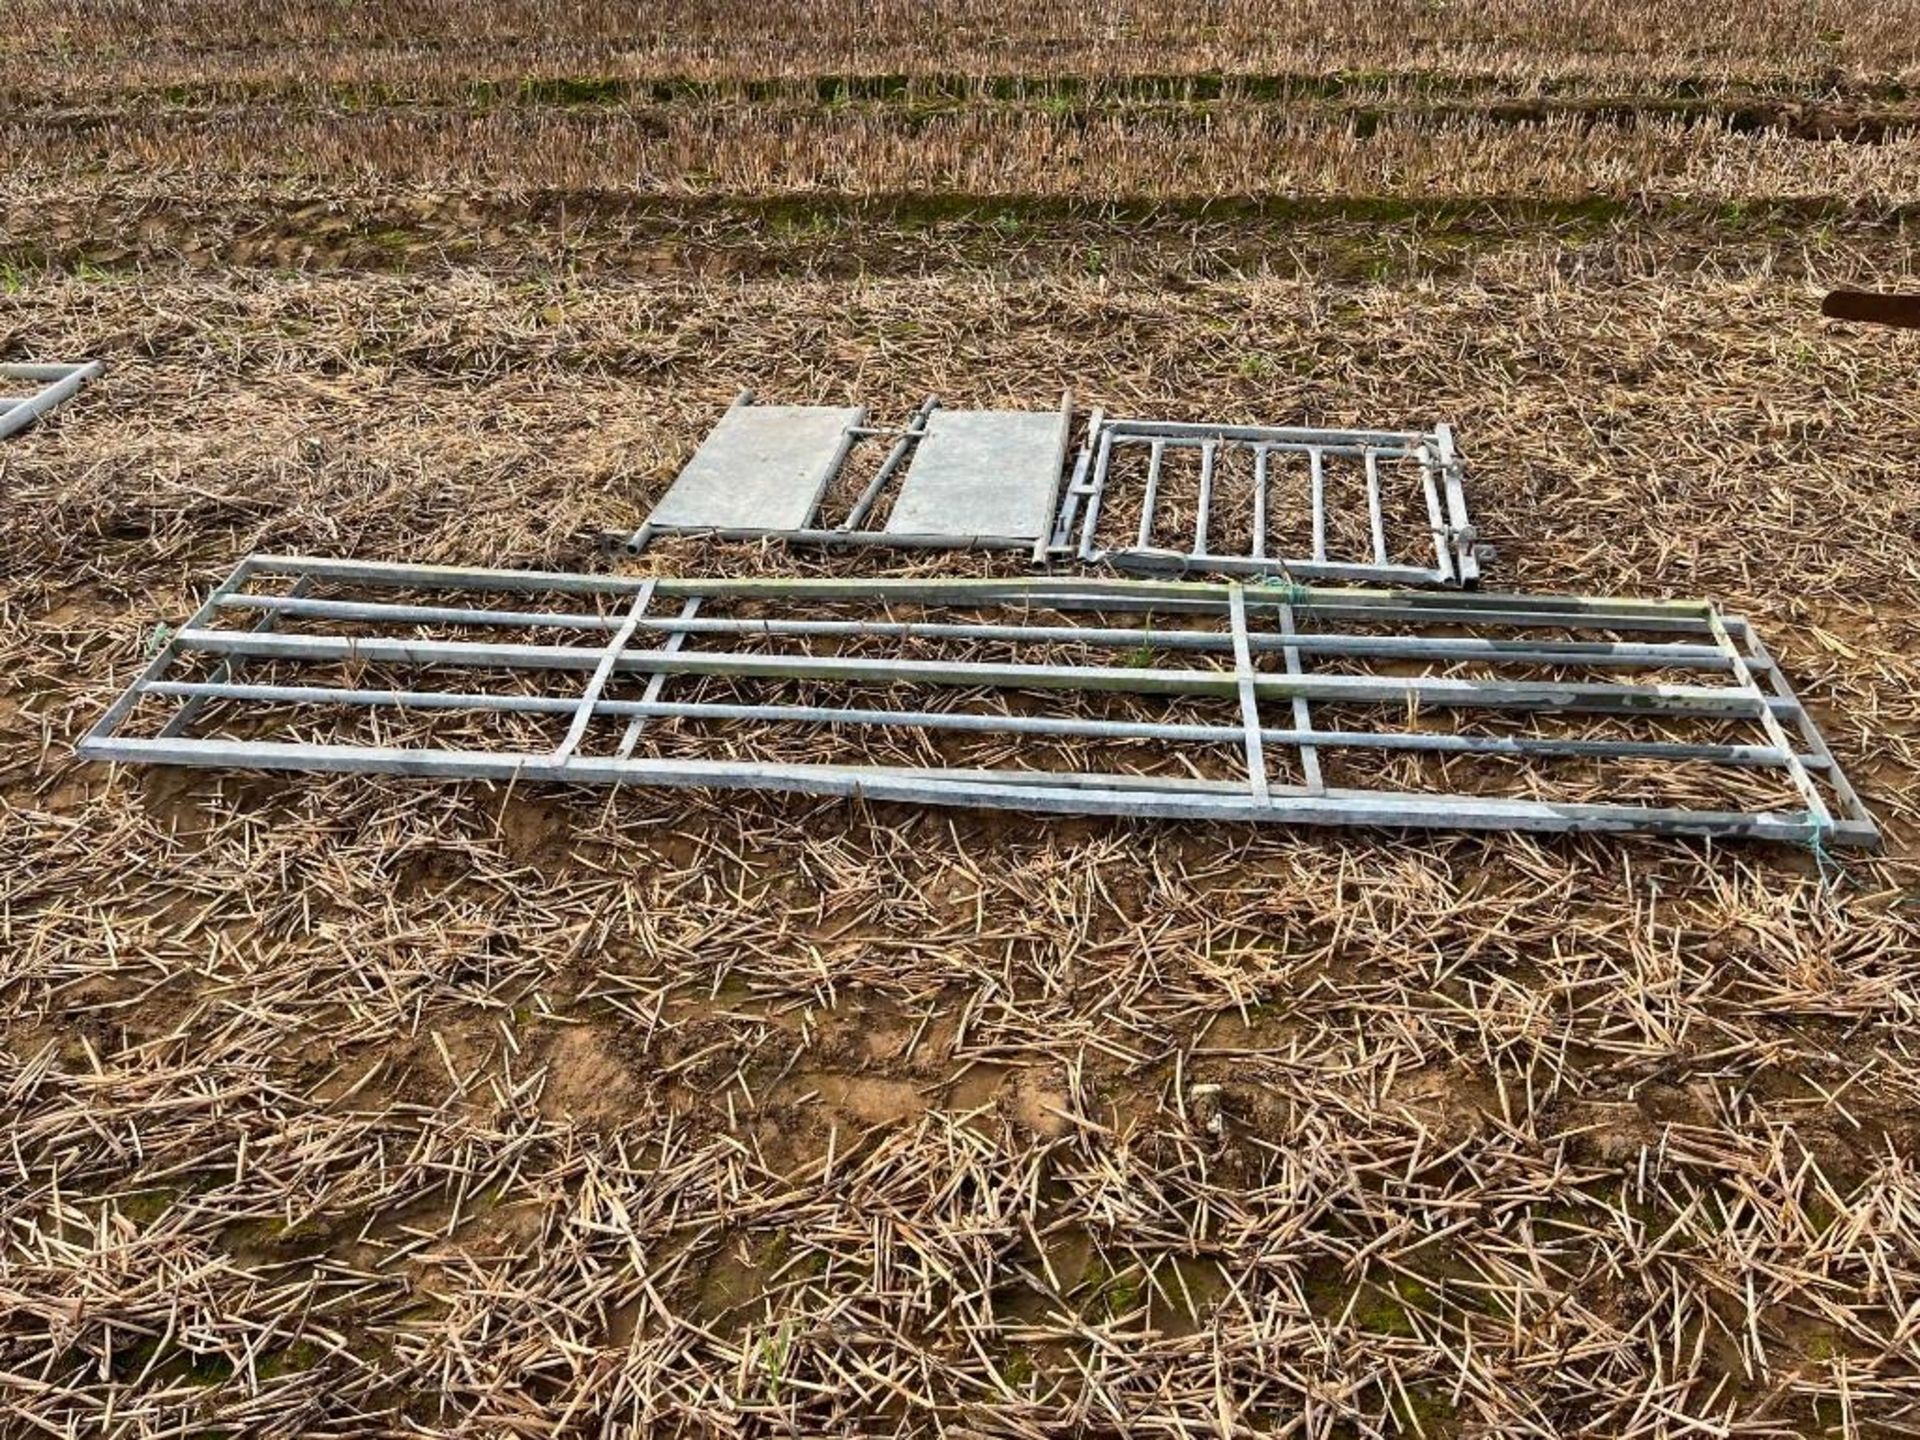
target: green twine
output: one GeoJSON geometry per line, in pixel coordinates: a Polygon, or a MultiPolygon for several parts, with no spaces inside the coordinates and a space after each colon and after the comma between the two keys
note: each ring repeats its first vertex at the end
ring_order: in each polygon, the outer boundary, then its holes
{"type": "Polygon", "coordinates": [[[1833,855],[1826,842],[1827,826],[1816,822],[1813,827],[1808,842],[1808,848],[1814,859],[1822,889],[1830,893],[1837,887],[1837,882],[1851,882],[1851,878],[1842,861],[1833,855]]]}
{"type": "Polygon", "coordinates": [[[1282,576],[1268,576],[1258,582],[1258,587],[1263,591],[1281,590],[1285,592],[1275,597],[1279,602],[1295,606],[1303,606],[1310,603],[1312,595],[1310,587],[1296,584],[1289,578],[1282,576]]]}

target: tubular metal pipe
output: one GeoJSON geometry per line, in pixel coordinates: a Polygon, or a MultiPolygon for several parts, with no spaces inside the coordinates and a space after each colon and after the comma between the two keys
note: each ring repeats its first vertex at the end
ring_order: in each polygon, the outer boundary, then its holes
{"type": "Polygon", "coordinates": [[[16,372],[4,378],[51,379],[51,383],[36,394],[8,407],[0,416],[0,440],[20,431],[35,420],[65,403],[89,380],[102,373],[103,367],[98,361],[76,367],[23,365],[6,368],[16,372]]]}
{"type": "MultiPolygon", "coordinates": [[[[1078,738],[1238,744],[1250,733],[1244,725],[1211,725],[910,710],[597,699],[592,714],[612,718],[667,718],[901,727],[1078,738]]],[[[1684,760],[1747,767],[1787,765],[1789,756],[1772,746],[1457,735],[1452,733],[1335,731],[1296,726],[1292,728],[1261,727],[1256,733],[1264,744],[1279,747],[1346,748],[1435,753],[1552,757],[1684,760]]],[[[575,697],[231,683],[159,681],[144,690],[155,697],[297,705],[321,705],[562,715],[576,713],[581,702],[575,697]]],[[[1797,757],[1812,770],[1830,768],[1831,759],[1806,753],[1797,757]]]]}
{"type": "Polygon", "coordinates": [[[849,513],[847,519],[835,530],[843,532],[857,531],[877,501],[879,496],[915,442],[924,435],[926,423],[939,402],[936,395],[928,395],[915,412],[849,513]]]}
{"type": "MultiPolygon", "coordinates": [[[[1237,683],[1231,671],[1167,670],[1126,666],[1100,667],[682,651],[622,651],[614,663],[617,670],[880,684],[917,683],[1173,695],[1232,695],[1237,683]]],[[[1744,688],[1535,681],[1466,681],[1424,676],[1388,678],[1311,673],[1299,675],[1258,674],[1253,683],[1261,697],[1467,708],[1530,708],[1591,712],[1755,718],[1765,699],[1744,688]]],[[[176,647],[214,654],[289,660],[428,664],[517,669],[594,669],[604,654],[597,648],[337,637],[188,629],[175,636],[176,647]]]]}

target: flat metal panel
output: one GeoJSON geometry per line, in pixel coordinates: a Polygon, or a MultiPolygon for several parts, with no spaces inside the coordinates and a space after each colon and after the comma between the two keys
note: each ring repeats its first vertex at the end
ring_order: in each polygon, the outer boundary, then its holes
{"type": "Polygon", "coordinates": [[[1042,412],[933,410],[885,527],[889,534],[949,535],[958,540],[981,536],[1031,540],[1039,538],[1051,523],[1053,504],[1065,458],[1068,419],[1062,411],[1042,412]]]}
{"type": "Polygon", "coordinates": [[[798,530],[807,527],[844,454],[846,431],[862,422],[864,411],[856,407],[737,405],[725,412],[648,519],[655,528],[715,529],[769,531],[798,530]]]}

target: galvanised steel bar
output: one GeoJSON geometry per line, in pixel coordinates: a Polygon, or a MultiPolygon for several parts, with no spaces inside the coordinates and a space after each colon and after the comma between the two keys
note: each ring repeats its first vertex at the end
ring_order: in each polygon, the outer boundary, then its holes
{"type": "Polygon", "coordinates": [[[1324,450],[1317,446],[1309,449],[1312,556],[1313,561],[1319,564],[1327,563],[1327,540],[1324,450]]]}
{"type": "Polygon", "coordinates": [[[647,578],[546,571],[512,571],[467,567],[346,560],[330,557],[254,554],[240,563],[247,574],[273,575],[396,587],[525,594],[548,592],[577,595],[633,596],[647,585],[647,578]]]}
{"type": "Polygon", "coordinates": [[[722,541],[766,541],[772,539],[786,543],[818,546],[830,549],[867,547],[901,550],[937,549],[946,550],[1030,550],[1034,541],[1029,537],[982,534],[961,536],[949,534],[845,530],[810,528],[775,531],[754,528],[687,526],[649,522],[644,528],[648,538],[636,549],[628,548],[628,554],[638,554],[655,535],[682,535],[722,541]]]}
{"type": "Polygon", "coordinates": [[[1201,781],[1182,779],[1164,787],[1143,782],[1155,777],[1058,775],[1029,772],[928,772],[871,767],[673,759],[610,760],[576,755],[561,763],[472,750],[421,750],[258,741],[115,738],[84,741],[83,753],[95,759],[246,769],[401,775],[425,778],[766,790],[906,803],[1012,809],[1044,814],[1110,815],[1139,820],[1195,820],[1538,832],[1636,832],[1712,838],[1750,838],[1807,845],[1824,836],[1831,843],[1874,844],[1878,836],[1870,824],[1840,823],[1826,833],[1804,813],[1728,811],[1342,790],[1312,796],[1294,787],[1274,790],[1264,805],[1238,784],[1231,795],[1201,781]]]}
{"type": "Polygon", "coordinates": [[[844,532],[858,531],[888,483],[910,452],[915,441],[925,434],[925,423],[939,403],[937,395],[929,395],[922,402],[898,437],[880,466],[860,495],[844,521],[834,529],[844,532]]]}
{"type": "Polygon", "coordinates": [[[1443,514],[1433,454],[1424,450],[1419,460],[1423,493],[1426,504],[1432,543],[1435,551],[1436,570],[1442,585],[1452,585],[1455,579],[1451,539],[1443,514]]]}
{"type": "Polygon", "coordinates": [[[1208,553],[1208,533],[1212,506],[1215,468],[1218,447],[1212,443],[1204,443],[1202,447],[1202,460],[1193,549],[1191,553],[1195,559],[1203,559],[1208,553]]]}
{"type": "Polygon", "coordinates": [[[93,378],[104,371],[104,364],[97,362],[59,362],[47,363],[25,362],[0,362],[0,380],[22,380],[43,384],[54,383],[73,378],[76,374],[85,379],[93,378]]]}
{"type": "Polygon", "coordinates": [[[1256,562],[1263,561],[1266,555],[1268,522],[1268,447],[1257,444],[1254,448],[1254,506],[1253,511],[1251,557],[1256,562]]]}
{"type": "Polygon", "coordinates": [[[622,783],[743,785],[960,804],[1013,804],[1046,812],[1158,814],[1356,824],[1498,826],[1541,830],[1616,829],[1870,843],[1877,833],[1783,679],[1742,622],[1726,623],[1705,603],[1608,601],[1577,597],[1454,596],[1083,580],[884,581],[614,580],[575,586],[567,577],[250,556],[161,653],[82,744],[94,758],[622,783]],[[825,598],[976,611],[983,606],[1152,614],[1165,608],[1227,621],[1235,659],[1233,671],[1156,670],[1137,666],[1032,666],[622,650],[641,626],[645,599],[670,594],[685,601],[746,599],[801,607],[825,598]],[[1239,727],[1042,715],[686,701],[611,701],[591,682],[585,697],[168,680],[164,669],[187,653],[219,657],[266,652],[281,660],[503,665],[525,676],[545,669],[589,671],[602,686],[625,669],[648,671],[650,697],[665,673],[739,673],[946,686],[957,698],[982,687],[1216,695],[1241,701],[1239,727]],[[1239,746],[1261,758],[1244,783],[1065,771],[935,771],[651,757],[583,757],[575,747],[592,719],[636,721],[657,715],[703,720],[890,726],[1239,746]],[[1396,622],[1414,633],[1345,639],[1417,645],[1419,626],[1452,611],[1528,624],[1549,615],[1579,631],[1637,630],[1656,620],[1705,630],[1715,644],[1646,648],[1714,652],[1718,676],[1735,670],[1732,686],[1598,685],[1257,672],[1250,615],[1272,606],[1284,641],[1328,638],[1301,625],[1327,626],[1336,612],[1365,623],[1396,622]],[[1318,779],[1257,794],[1267,746],[1302,751],[1343,746],[1432,753],[1715,763],[1823,778],[1839,799],[1833,810],[1811,801],[1800,812],[1695,811],[1658,807],[1316,789],[1318,779]],[[337,583],[346,572],[385,588],[625,596],[631,624],[607,647],[470,644],[207,629],[227,598],[254,580],[308,576],[337,583]],[[117,733],[139,699],[220,702],[217,720],[253,704],[376,705],[476,713],[529,712],[571,716],[570,741],[551,754],[371,746],[300,745],[175,734],[148,739],[117,733]],[[1543,719],[1572,700],[1613,713],[1667,713],[1668,703],[1753,724],[1790,718],[1808,747],[1803,754],[1780,724],[1763,745],[1536,735],[1474,735],[1422,730],[1332,732],[1260,725],[1259,699],[1353,698],[1399,708],[1412,686],[1420,702],[1502,707],[1522,702],[1543,719]],[[1737,662],[1725,652],[1737,635],[1748,644],[1737,662]],[[1775,693],[1764,695],[1752,677],[1764,672],[1775,693]]]}
{"type": "Polygon", "coordinates": [[[1436,570],[1411,565],[1373,566],[1369,564],[1333,562],[1320,564],[1304,559],[1274,557],[1228,556],[1215,552],[1201,560],[1181,552],[1128,548],[1108,551],[1096,549],[1088,562],[1108,565],[1125,573],[1143,575],[1202,574],[1253,579],[1286,578],[1303,583],[1370,583],[1400,585],[1438,585],[1436,570]]]}
{"type": "MultiPolygon", "coordinates": [[[[670,619],[642,616],[637,628],[668,634],[791,637],[1006,640],[1027,643],[1078,644],[1096,648],[1188,650],[1225,653],[1234,649],[1230,632],[1162,628],[854,620],[777,620],[765,618],[670,619]]],[[[1507,641],[1468,637],[1424,637],[1416,639],[1331,633],[1295,636],[1291,641],[1255,633],[1248,641],[1256,651],[1285,651],[1351,657],[1473,659],[1493,664],[1570,665],[1628,668],[1679,667],[1729,671],[1732,664],[1718,647],[1670,643],[1637,644],[1611,641],[1507,641]]],[[[221,607],[351,621],[615,631],[625,623],[619,616],[583,612],[517,611],[240,594],[223,597],[221,607]]]]}
{"type": "MultiPolygon", "coordinates": [[[[1291,603],[1282,600],[1276,607],[1283,646],[1283,657],[1287,672],[1291,677],[1304,674],[1294,609],[1291,603]]],[[[1325,789],[1317,746],[1302,742],[1298,749],[1306,788],[1313,793],[1322,793],[1325,789]]],[[[1313,729],[1310,704],[1304,696],[1296,695],[1291,702],[1295,730],[1302,734],[1311,734],[1313,729]]]]}
{"type": "Polygon", "coordinates": [[[104,367],[100,361],[76,364],[48,364],[16,363],[0,364],[0,381],[19,380],[44,385],[37,393],[19,398],[0,412],[0,440],[13,435],[73,397],[85,383],[103,373],[104,367]]]}
{"type": "MultiPolygon", "coordinates": [[[[1054,578],[926,582],[911,580],[749,580],[705,582],[662,579],[662,593],[680,598],[704,592],[748,599],[769,596],[815,600],[877,600],[915,604],[930,599],[975,605],[1040,603],[1056,611],[1099,611],[1150,599],[1152,609],[1177,614],[1224,614],[1221,586],[1187,581],[1107,580],[1086,577],[1069,581],[1054,578]]],[[[1516,628],[1603,629],[1710,636],[1709,607],[1696,602],[1543,597],[1485,593],[1472,598],[1410,590],[1380,591],[1321,587],[1313,590],[1312,612],[1320,619],[1346,621],[1414,620],[1423,624],[1516,628]]],[[[477,571],[458,567],[376,565],[316,558],[256,555],[247,561],[262,573],[391,584],[423,588],[509,589],[631,596],[644,581],[614,577],[528,572],[477,571]]]]}
{"type": "MultiPolygon", "coordinates": [[[[1226,671],[891,659],[829,655],[742,654],[654,650],[627,650],[612,657],[617,670],[766,679],[822,680],[872,684],[915,683],[1164,695],[1231,696],[1237,692],[1237,679],[1226,671]]],[[[1434,676],[1378,677],[1307,673],[1298,675],[1258,675],[1252,683],[1262,698],[1458,708],[1523,709],[1651,716],[1753,718],[1756,698],[1743,689],[1723,686],[1503,680],[1458,680],[1434,676]]],[[[593,670],[605,652],[587,647],[296,635],[250,631],[191,629],[176,636],[181,645],[215,655],[317,662],[429,664],[454,667],[593,670]]]]}
{"type": "Polygon", "coordinates": [[[1165,450],[1165,442],[1155,441],[1151,447],[1148,474],[1140,521],[1138,527],[1137,548],[1146,549],[1151,546],[1154,520],[1165,450]]]}
{"type": "Polygon", "coordinates": [[[606,648],[579,702],[569,730],[552,755],[552,760],[560,762],[576,751],[595,713],[595,708],[624,649],[631,639],[641,616],[651,599],[654,587],[651,583],[636,596],[622,625],[606,648]]]}
{"type": "Polygon", "coordinates": [[[1263,804],[1269,802],[1269,783],[1263,749],[1260,715],[1251,648],[1248,644],[1248,628],[1243,587],[1236,582],[1229,587],[1236,679],[1243,726],[1245,731],[1244,747],[1251,790],[1255,800],[1263,804]]]}
{"type": "MultiPolygon", "coordinates": [[[[1305,455],[1315,451],[1338,457],[1361,459],[1370,452],[1390,459],[1417,457],[1422,451],[1419,445],[1343,443],[1329,439],[1256,439],[1230,433],[1242,427],[1220,426],[1191,427],[1205,434],[1173,435],[1147,433],[1135,427],[1135,422],[1113,421],[1109,426],[1116,427],[1115,444],[1158,444],[1171,448],[1197,448],[1211,444],[1305,455]]],[[[1316,435],[1337,434],[1341,432],[1309,432],[1316,435]]],[[[1427,437],[1411,437],[1421,441],[1427,437]]]]}
{"type": "Polygon", "coordinates": [[[1410,452],[1429,438],[1421,432],[1297,427],[1271,427],[1189,422],[1118,420],[1109,423],[1124,428],[1123,439],[1206,440],[1228,440],[1263,443],[1275,447],[1291,446],[1303,449],[1313,446],[1354,451],[1370,446],[1389,451],[1399,448],[1410,452]]]}
{"type": "MultiPolygon", "coordinates": [[[[1696,635],[1708,632],[1704,621],[1682,615],[1631,617],[1606,617],[1576,610],[1559,612],[1518,609],[1504,610],[1438,606],[1432,608],[1409,606],[1410,611],[1416,610],[1423,624],[1450,623],[1460,625],[1560,628],[1610,626],[1621,629],[1696,635]]],[[[1328,619],[1364,620],[1381,614],[1356,602],[1346,600],[1313,606],[1317,617],[1328,619]]],[[[1315,587],[1315,595],[1330,593],[1327,587],[1315,587]]]]}
{"type": "Polygon", "coordinates": [[[1469,519],[1460,462],[1454,447],[1451,426],[1439,423],[1435,428],[1436,457],[1444,480],[1447,520],[1454,561],[1461,584],[1470,588],[1478,584],[1480,571],[1476,528],[1469,519]]]}
{"type": "MultiPolygon", "coordinates": [[[[1232,744],[1245,738],[1245,726],[1046,717],[1014,714],[643,699],[638,701],[599,700],[594,716],[641,721],[656,718],[852,725],[1074,738],[1232,744]]],[[[1411,731],[1347,731],[1264,727],[1258,733],[1264,746],[1550,758],[1616,758],[1708,763],[1745,768],[1779,768],[1788,764],[1788,755],[1771,746],[1482,735],[1411,731]]],[[[403,711],[464,710],[510,714],[565,715],[578,711],[575,697],[491,692],[432,691],[159,680],[143,689],[146,696],[313,706],[390,707],[403,711]]],[[[1826,772],[1832,760],[1804,752],[1797,757],[1808,769],[1826,772]]]]}
{"type": "MultiPolygon", "coordinates": [[[[679,625],[667,637],[661,648],[668,653],[678,652],[690,632],[686,627],[696,616],[701,604],[701,598],[696,596],[685,600],[679,619],[679,625]]],[[[616,753],[619,758],[624,759],[631,755],[645,726],[648,716],[644,713],[637,713],[629,724],[616,753]]],[[[666,671],[656,671],[650,678],[643,696],[643,703],[654,703],[658,701],[668,679],[666,671]]]]}
{"type": "Polygon", "coordinates": [[[1382,487],[1377,454],[1371,451],[1364,458],[1369,509],[1369,526],[1375,566],[1386,567],[1390,562],[1385,530],[1382,487]]]}
{"type": "MultiPolygon", "coordinates": [[[[1063,390],[1061,406],[1062,421],[1058,448],[1054,458],[1054,472],[1057,478],[1065,472],[1070,441],[1074,403],[1074,393],[1070,387],[1063,390]]],[[[1064,543],[1064,539],[1057,539],[1053,533],[1044,529],[1034,542],[1031,559],[1036,566],[1045,562],[1049,550],[1064,543]]],[[[1057,479],[1045,513],[1053,515],[1062,502],[1059,483],[1057,479]]],[[[1100,413],[1097,409],[1094,414],[1097,418],[1100,413]]]]}
{"type": "MultiPolygon", "coordinates": [[[[1056,610],[1148,610],[1226,616],[1227,594],[1224,583],[1186,580],[1148,580],[1078,576],[963,579],[700,579],[659,577],[657,593],[664,597],[937,604],[945,606],[1034,605],[1056,610]]],[[[1481,592],[1471,596],[1427,591],[1321,587],[1308,590],[1277,584],[1249,589],[1251,603],[1274,603],[1288,597],[1322,619],[1497,627],[1521,627],[1687,633],[1711,638],[1710,602],[1481,592]]],[[[405,588],[632,596],[649,582],[645,578],[343,560],[319,557],[255,554],[241,563],[248,573],[356,582],[405,588]]]]}

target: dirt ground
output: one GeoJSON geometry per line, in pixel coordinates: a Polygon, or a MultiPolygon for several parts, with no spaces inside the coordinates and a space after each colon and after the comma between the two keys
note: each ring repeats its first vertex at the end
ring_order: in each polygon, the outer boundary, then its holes
{"type": "MultiPolygon", "coordinates": [[[[1382,209],[1332,192],[1219,205],[1205,197],[802,195],[455,187],[325,171],[264,186],[162,167],[137,182],[60,151],[58,75],[11,122],[44,142],[53,198],[0,186],[0,356],[99,356],[110,372],[56,419],[0,447],[0,1434],[1896,1435],[1920,1428],[1920,908],[1920,487],[1914,475],[1920,337],[1820,321],[1826,286],[1912,283],[1907,203],[1814,189],[1742,208],[1713,193],[1555,192],[1382,209]],[[72,745],[200,594],[250,551],[596,570],[602,532],[632,527],[739,387],[787,401],[1052,405],[1063,383],[1110,410],[1234,419],[1455,425],[1498,588],[1712,598],[1755,621],[1886,833],[1880,855],[1641,838],[1251,831],[722,795],[123,770],[78,763],[72,745]]],[[[715,574],[855,566],[682,541],[628,567],[715,574]]],[[[1914,140],[1880,132],[1876,176],[1912,174],[1914,140]]]]}

